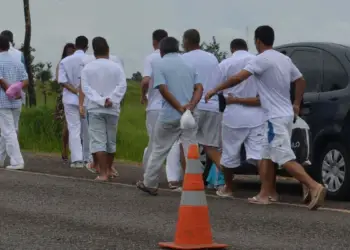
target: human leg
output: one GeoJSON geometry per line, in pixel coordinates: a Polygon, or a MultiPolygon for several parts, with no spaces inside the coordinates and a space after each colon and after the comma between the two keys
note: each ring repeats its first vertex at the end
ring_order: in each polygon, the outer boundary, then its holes
{"type": "Polygon", "coordinates": [[[116,150],[117,134],[117,129],[118,125],[119,117],[115,115],[106,115],[106,119],[107,139],[107,149],[108,157],[109,173],[110,177],[115,177],[119,175],[117,171],[113,166],[114,159],[116,150]]]}
{"type": "MultiPolygon", "coordinates": [[[[8,168],[13,169],[23,169],[24,161],[22,155],[20,151],[18,140],[16,128],[16,116],[17,110],[13,109],[0,109],[0,129],[1,131],[2,143],[5,143],[5,152],[9,155],[10,159],[11,166],[6,167],[8,168]]],[[[17,123],[18,126],[18,120],[17,123]]]]}
{"type": "Polygon", "coordinates": [[[83,167],[83,156],[81,140],[81,123],[79,109],[77,105],[64,104],[64,108],[69,134],[69,146],[71,153],[71,160],[72,164],[71,167],[76,167],[80,168],[83,167]]]}

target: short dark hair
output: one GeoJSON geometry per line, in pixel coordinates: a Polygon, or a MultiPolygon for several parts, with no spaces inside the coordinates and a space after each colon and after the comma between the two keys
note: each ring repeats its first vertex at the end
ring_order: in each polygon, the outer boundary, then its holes
{"type": "Polygon", "coordinates": [[[78,49],[86,49],[88,46],[88,42],[89,44],[88,38],[84,36],[78,36],[75,41],[75,47],[78,49]]]}
{"type": "Polygon", "coordinates": [[[6,36],[2,35],[0,35],[0,50],[4,51],[8,51],[10,47],[9,40],[6,36]]]}
{"type": "Polygon", "coordinates": [[[241,38],[237,39],[233,39],[230,44],[230,48],[236,50],[248,50],[248,47],[246,41],[244,39],[240,39],[241,38]]]}
{"type": "Polygon", "coordinates": [[[183,37],[183,38],[187,40],[187,42],[193,45],[199,45],[200,43],[200,32],[199,34],[198,30],[194,29],[190,29],[186,31],[185,30],[183,37]]]}
{"type": "Polygon", "coordinates": [[[95,37],[92,41],[92,46],[94,53],[95,56],[104,56],[109,54],[109,46],[105,38],[101,37],[95,37]]]}
{"type": "Polygon", "coordinates": [[[152,34],[152,39],[155,41],[159,42],[163,39],[167,37],[168,37],[168,33],[164,30],[162,29],[159,29],[155,30],[152,34]]]}
{"type": "Polygon", "coordinates": [[[264,45],[269,46],[273,46],[274,41],[275,37],[274,31],[273,28],[267,25],[262,25],[264,26],[259,26],[255,31],[255,40],[260,40],[264,45]]]}
{"type": "Polygon", "coordinates": [[[179,43],[177,39],[173,37],[165,37],[160,43],[160,50],[162,54],[175,53],[179,52],[179,43]]]}
{"type": "Polygon", "coordinates": [[[9,30],[5,30],[1,32],[1,35],[6,37],[9,41],[9,42],[13,44],[14,37],[12,32],[9,30]]]}

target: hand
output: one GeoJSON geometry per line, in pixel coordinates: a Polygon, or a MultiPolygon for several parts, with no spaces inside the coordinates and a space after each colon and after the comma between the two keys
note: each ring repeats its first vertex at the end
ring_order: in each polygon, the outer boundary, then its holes
{"type": "Polygon", "coordinates": [[[107,98],[105,102],[105,107],[107,108],[112,107],[113,104],[109,98],[107,98]]]}
{"type": "Polygon", "coordinates": [[[84,120],[85,116],[85,110],[84,106],[79,106],[79,111],[81,118],[83,118],[84,120]]]}
{"type": "Polygon", "coordinates": [[[232,93],[229,93],[227,97],[226,98],[226,103],[236,103],[238,98],[233,96],[232,93]]]}
{"type": "Polygon", "coordinates": [[[193,103],[189,103],[185,105],[182,107],[186,110],[190,110],[192,112],[194,110],[195,106],[193,103]]]}
{"type": "Polygon", "coordinates": [[[143,105],[147,105],[148,101],[147,97],[144,95],[145,96],[141,96],[140,104],[141,103],[143,105]]]}
{"type": "Polygon", "coordinates": [[[297,116],[299,116],[300,110],[300,106],[295,104],[293,106],[294,115],[297,116]]]}
{"type": "Polygon", "coordinates": [[[206,95],[205,96],[205,102],[207,103],[209,100],[210,99],[216,94],[216,92],[213,88],[213,90],[208,91],[206,95]]]}
{"type": "Polygon", "coordinates": [[[181,107],[177,110],[182,114],[187,110],[183,107],[181,107]]]}
{"type": "Polygon", "coordinates": [[[19,93],[18,94],[15,98],[15,100],[17,100],[22,99],[22,95],[23,94],[19,93]]]}

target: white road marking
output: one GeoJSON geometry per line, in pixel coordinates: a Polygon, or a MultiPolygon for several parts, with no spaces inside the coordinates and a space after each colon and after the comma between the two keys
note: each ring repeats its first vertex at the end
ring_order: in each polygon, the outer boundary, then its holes
{"type": "MultiPolygon", "coordinates": [[[[13,170],[1,169],[2,171],[6,171],[23,174],[35,175],[65,179],[76,180],[81,181],[92,182],[102,184],[112,185],[126,187],[131,188],[135,188],[135,185],[116,182],[97,182],[92,179],[83,178],[77,177],[67,176],[51,174],[37,172],[23,171],[13,170]]],[[[345,213],[350,214],[350,210],[334,208],[323,207],[318,210],[325,211],[343,213],[345,213]]],[[[273,204],[284,206],[290,206],[302,208],[307,208],[305,205],[292,203],[282,202],[274,202],[273,204]]],[[[176,192],[176,191],[168,189],[162,188],[158,188],[163,192],[177,193],[176,192]]],[[[206,195],[206,196],[211,198],[218,199],[224,199],[221,197],[216,196],[218,195],[207,194],[206,195]]],[[[229,198],[229,199],[241,201],[247,201],[247,199],[246,198],[242,198],[232,197],[233,198],[229,198]]]]}

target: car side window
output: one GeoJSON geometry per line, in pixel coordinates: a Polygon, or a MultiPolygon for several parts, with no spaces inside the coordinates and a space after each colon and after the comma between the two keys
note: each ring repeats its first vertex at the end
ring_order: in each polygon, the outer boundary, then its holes
{"type": "Polygon", "coordinates": [[[306,81],[306,86],[305,93],[312,92],[319,92],[319,86],[322,81],[322,66],[321,68],[322,57],[320,51],[316,50],[303,50],[299,49],[292,52],[291,58],[293,62],[301,72],[303,76],[306,81]]]}
{"type": "Polygon", "coordinates": [[[348,84],[348,75],[344,68],[337,58],[331,54],[327,52],[323,52],[323,83],[321,87],[321,91],[324,92],[339,90],[346,88],[348,84]]]}

